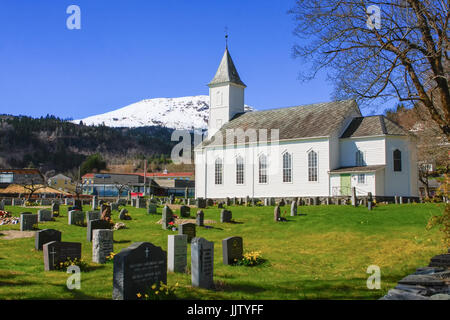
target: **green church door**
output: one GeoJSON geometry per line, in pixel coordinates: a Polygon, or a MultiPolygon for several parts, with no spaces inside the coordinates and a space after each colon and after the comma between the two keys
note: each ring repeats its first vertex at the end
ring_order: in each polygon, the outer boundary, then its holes
{"type": "Polygon", "coordinates": [[[346,196],[350,196],[351,194],[351,175],[349,174],[341,174],[340,177],[340,183],[341,195],[346,196]]]}

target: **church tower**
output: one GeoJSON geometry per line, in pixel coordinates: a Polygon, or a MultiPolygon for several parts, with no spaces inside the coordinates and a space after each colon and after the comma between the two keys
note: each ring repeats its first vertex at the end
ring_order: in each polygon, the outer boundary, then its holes
{"type": "Polygon", "coordinates": [[[212,137],[222,126],[233,118],[236,114],[244,112],[244,91],[246,86],[241,80],[233,62],[227,47],[218,69],[212,81],[208,84],[209,88],[210,104],[210,110],[208,126],[208,138],[212,137]]]}

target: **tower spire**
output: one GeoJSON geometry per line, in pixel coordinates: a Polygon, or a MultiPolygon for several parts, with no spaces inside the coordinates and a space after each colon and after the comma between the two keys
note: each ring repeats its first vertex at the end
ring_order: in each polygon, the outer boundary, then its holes
{"type": "Polygon", "coordinates": [[[228,28],[229,27],[225,26],[225,37],[226,45],[226,49],[228,49],[228,28]]]}

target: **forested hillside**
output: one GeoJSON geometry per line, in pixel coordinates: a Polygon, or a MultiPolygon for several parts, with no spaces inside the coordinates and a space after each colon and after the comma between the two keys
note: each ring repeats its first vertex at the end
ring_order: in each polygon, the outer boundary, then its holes
{"type": "Polygon", "coordinates": [[[112,128],[104,126],[88,126],[81,124],[76,124],[51,116],[36,118],[21,116],[10,116],[2,115],[0,119],[0,167],[12,168],[35,167],[44,170],[54,170],[58,172],[65,172],[77,168],[90,154],[100,153],[107,162],[121,163],[134,158],[139,159],[150,157],[168,157],[173,145],[177,142],[171,142],[171,129],[160,127],[122,128],[112,128]]]}

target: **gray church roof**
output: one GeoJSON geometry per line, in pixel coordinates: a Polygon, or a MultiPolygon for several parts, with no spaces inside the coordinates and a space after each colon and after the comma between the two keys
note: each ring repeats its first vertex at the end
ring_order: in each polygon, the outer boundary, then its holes
{"type": "MultiPolygon", "coordinates": [[[[241,129],[245,131],[248,129],[267,129],[267,141],[271,141],[271,130],[275,129],[279,129],[279,140],[318,137],[328,137],[342,126],[342,121],[347,117],[352,109],[359,111],[357,104],[354,100],[345,100],[326,103],[322,103],[292,107],[260,111],[256,111],[237,114],[234,118],[227,123],[212,137],[203,142],[203,146],[218,146],[224,144],[226,137],[226,130],[231,129],[241,129]],[[223,139],[217,139],[222,135],[223,139]]],[[[258,137],[262,143],[266,139],[262,137],[258,137]]],[[[234,143],[231,141],[226,143],[229,144],[234,143]]],[[[249,139],[246,136],[246,143],[249,139]]],[[[236,143],[237,139],[233,142],[236,143]]]]}
{"type": "Polygon", "coordinates": [[[354,118],[350,124],[340,138],[361,137],[369,136],[386,135],[407,135],[406,131],[400,126],[394,122],[385,117],[386,116],[379,115],[375,116],[363,117],[354,118]]]}
{"type": "Polygon", "coordinates": [[[209,86],[217,84],[228,83],[232,83],[240,85],[247,87],[241,80],[232,59],[229,53],[228,48],[226,48],[225,52],[222,59],[217,71],[212,81],[208,84],[209,86]]]}

